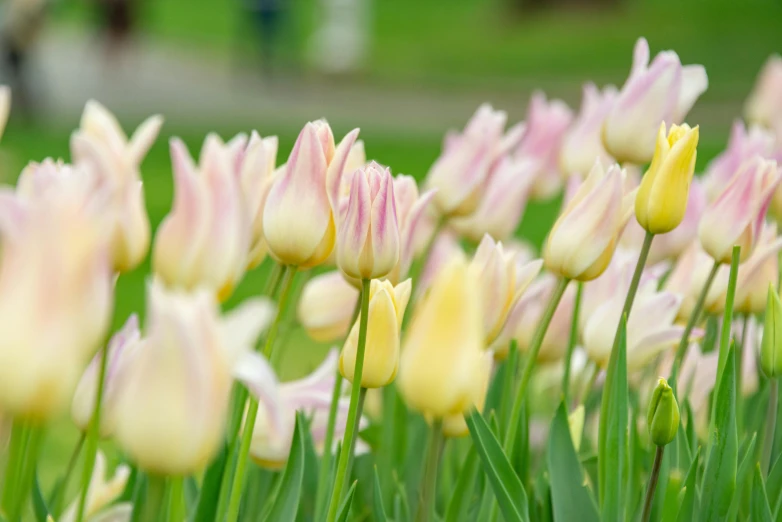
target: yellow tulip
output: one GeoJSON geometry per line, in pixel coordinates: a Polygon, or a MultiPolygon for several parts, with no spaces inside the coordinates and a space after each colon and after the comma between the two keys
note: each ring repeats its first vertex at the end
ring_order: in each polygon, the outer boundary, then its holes
{"type": "MultiPolygon", "coordinates": [[[[387,281],[372,280],[370,289],[366,347],[361,386],[365,388],[377,388],[387,385],[395,379],[399,365],[400,331],[403,317],[411,293],[412,281],[408,279],[396,286],[387,281]]],[[[360,314],[354,324],[345,343],[340,359],[340,371],[347,380],[353,382],[357,352],[360,318],[360,314]]]]}
{"type": "MultiPolygon", "coordinates": [[[[475,368],[475,374],[474,378],[477,384],[474,388],[474,395],[472,398],[472,404],[478,412],[482,412],[490,382],[493,359],[492,352],[486,352],[480,362],[475,368]]],[[[443,433],[445,437],[454,438],[466,436],[469,432],[463,412],[455,415],[447,417],[443,420],[443,433]]]]}
{"type": "Polygon", "coordinates": [[[666,126],[663,121],[659,129],[654,155],[651,164],[642,181],[635,202],[635,213],[639,224],[647,231],[654,234],[662,234],[672,231],[682,222],[686,211],[690,184],[693,178],[699,135],[698,125],[692,129],[687,125],[672,125],[666,137],[666,126]]]}

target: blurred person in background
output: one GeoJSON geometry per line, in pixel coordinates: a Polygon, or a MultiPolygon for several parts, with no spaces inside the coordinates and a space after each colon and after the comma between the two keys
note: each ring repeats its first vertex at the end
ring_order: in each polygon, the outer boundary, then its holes
{"type": "Polygon", "coordinates": [[[105,54],[107,62],[113,64],[129,44],[135,30],[138,7],[136,0],[95,0],[99,23],[105,43],[105,54]]]}
{"type": "Polygon", "coordinates": [[[249,13],[260,49],[261,71],[265,77],[271,77],[274,71],[274,64],[276,57],[276,52],[279,47],[279,42],[285,9],[284,0],[245,0],[243,6],[249,13]]]}
{"type": "Polygon", "coordinates": [[[0,27],[2,43],[4,73],[13,92],[14,100],[14,106],[20,110],[28,117],[32,117],[35,107],[34,96],[29,79],[29,59],[31,51],[39,36],[45,20],[47,8],[47,0],[7,0],[1,11],[2,19],[0,27]]]}

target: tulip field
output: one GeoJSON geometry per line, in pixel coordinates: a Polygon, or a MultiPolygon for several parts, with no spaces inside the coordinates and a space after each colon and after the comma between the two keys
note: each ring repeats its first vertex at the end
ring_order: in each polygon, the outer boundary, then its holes
{"type": "MultiPolygon", "coordinates": [[[[640,38],[622,51],[625,80],[615,87],[585,74],[581,102],[576,108],[539,89],[530,96],[522,122],[487,101],[465,116],[463,126],[429,139],[374,134],[372,129],[336,128],[323,119],[297,123],[296,128],[176,134],[155,114],[128,126],[97,100],[90,100],[71,132],[10,127],[2,137],[4,180],[0,197],[0,522],[477,521],[769,521],[782,519],[782,437],[778,380],[782,374],[782,302],[779,298],[782,201],[782,56],[772,55],[755,71],[728,136],[719,141],[690,112],[716,83],[708,67],[685,60],[663,42],[640,38]]],[[[10,88],[0,87],[0,130],[14,101],[10,88]]]]}

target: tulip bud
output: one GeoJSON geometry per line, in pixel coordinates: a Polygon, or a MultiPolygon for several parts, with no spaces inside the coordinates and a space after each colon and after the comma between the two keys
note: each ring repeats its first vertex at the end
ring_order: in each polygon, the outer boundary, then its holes
{"type": "Polygon", "coordinates": [[[146,335],[119,371],[116,396],[113,408],[106,412],[120,446],[141,468],[149,472],[170,475],[184,475],[198,472],[212,459],[222,443],[234,368],[242,353],[250,350],[260,332],[273,316],[272,308],[265,300],[248,301],[221,319],[213,296],[206,289],[189,294],[167,291],[156,282],[149,286],[148,321],[146,335]]]}
{"type": "Polygon", "coordinates": [[[775,54],[768,58],[762,70],[755,86],[746,103],[745,112],[747,121],[774,129],[782,120],[782,101],[779,95],[782,90],[782,56],[775,54]]]}
{"type": "Polygon", "coordinates": [[[99,103],[91,99],[85,106],[80,127],[71,137],[71,149],[75,164],[93,169],[98,176],[101,184],[108,189],[114,211],[114,216],[111,246],[114,266],[121,271],[133,270],[146,256],[150,240],[150,226],[145,204],[143,188],[140,173],[140,166],[145,156],[157,137],[164,119],[159,115],[148,118],[137,129],[129,140],[114,115],[99,103]]]}
{"type": "Polygon", "coordinates": [[[769,285],[767,296],[767,302],[760,354],[760,366],[766,376],[770,378],[775,378],[782,375],[782,305],[778,294],[774,289],[772,285],[769,285]]]}
{"type": "MultiPolygon", "coordinates": [[[[118,465],[114,471],[113,475],[109,476],[107,460],[103,452],[98,449],[95,459],[92,475],[89,482],[86,498],[84,516],[89,520],[113,521],[130,520],[134,506],[127,502],[114,503],[124,492],[131,474],[131,468],[125,464],[118,465]]],[[[58,519],[59,522],[75,522],[77,518],[77,512],[80,499],[78,497],[69,505],[58,519]]]]}
{"type": "MultiPolygon", "coordinates": [[[[470,407],[482,414],[485,404],[492,373],[493,363],[493,358],[491,353],[485,353],[479,361],[474,370],[475,374],[473,378],[476,382],[470,407]]],[[[445,437],[453,438],[464,437],[469,433],[469,429],[466,423],[463,412],[443,419],[443,433],[445,437]]]]}
{"type": "Polygon", "coordinates": [[[303,268],[310,268],[319,264],[328,258],[334,248],[336,235],[339,188],[345,163],[358,133],[357,129],[348,134],[336,148],[328,124],[322,121],[307,124],[299,135],[286,165],[274,180],[266,200],[263,217],[263,230],[270,253],[278,262],[303,268]]]}
{"type": "Polygon", "coordinates": [[[583,434],[585,418],[585,408],[583,404],[579,404],[568,416],[568,421],[569,429],[574,448],[578,453],[581,443],[583,434]]]}
{"type": "Polygon", "coordinates": [[[174,207],[157,229],[153,254],[153,267],[156,274],[169,286],[192,290],[199,287],[207,288],[216,294],[221,301],[227,299],[243,275],[247,265],[250,229],[238,178],[234,173],[230,151],[216,135],[209,135],[204,143],[199,166],[195,166],[182,140],[172,139],[171,152],[175,181],[174,207]]]}
{"type": "MultiPolygon", "coordinates": [[[[370,286],[368,321],[364,363],[361,384],[362,388],[379,388],[391,383],[396,377],[399,361],[400,332],[405,310],[410,297],[412,286],[412,280],[408,279],[395,287],[388,281],[373,280],[370,286]]],[[[357,352],[360,320],[360,313],[347,338],[340,357],[340,372],[348,381],[353,382],[357,352]]]]}
{"type": "Polygon", "coordinates": [[[342,272],[350,278],[359,279],[372,279],[386,276],[399,261],[400,241],[392,178],[389,171],[372,162],[366,169],[356,171],[353,175],[347,211],[340,226],[337,241],[337,263],[342,272]]]}
{"type": "Polygon", "coordinates": [[[544,248],[544,261],[547,269],[562,277],[584,281],[595,279],[603,272],[610,262],[620,235],[632,212],[635,190],[626,194],[623,185],[625,173],[618,165],[612,165],[606,172],[598,160],[589,175],[566,206],[552,228],[544,248]]]}
{"type": "MultiPolygon", "coordinates": [[[[102,407],[104,411],[112,409],[117,391],[116,372],[123,364],[124,358],[128,358],[140,340],[140,334],[137,315],[133,314],[128,319],[125,324],[111,339],[107,347],[107,361],[102,400],[102,407]]],[[[71,408],[71,414],[74,422],[82,431],[87,432],[94,411],[102,354],[98,352],[85,371],[75,391],[71,408]]],[[[108,416],[104,415],[101,419],[100,433],[104,438],[111,435],[112,430],[107,421],[108,416]]]]}
{"type": "Polygon", "coordinates": [[[583,175],[589,172],[597,158],[606,163],[610,163],[612,159],[603,146],[601,135],[604,122],[616,97],[617,93],[615,86],[608,86],[602,92],[591,82],[584,85],[582,103],[579,113],[572,125],[565,134],[559,156],[559,163],[563,172],[567,175],[579,174],[583,175]]]}
{"type": "Polygon", "coordinates": [[[657,446],[663,447],[673,441],[678,430],[680,417],[678,405],[671,388],[665,379],[660,378],[651,399],[647,416],[648,429],[652,442],[657,446]]]}
{"type": "Polygon", "coordinates": [[[750,160],[746,161],[715,201],[708,206],[699,224],[699,239],[704,250],[715,260],[722,263],[730,263],[733,246],[738,244],[741,248],[741,262],[745,261],[753,252],[772,196],[780,181],[780,173],[775,162],[757,156],[750,160]]]}
{"type": "Polygon", "coordinates": [[[661,123],[654,155],[650,166],[643,178],[635,202],[635,213],[639,224],[648,232],[654,234],[663,234],[674,230],[683,220],[687,206],[689,188],[694,172],[699,131],[698,125],[692,129],[686,124],[680,126],[672,125],[666,137],[665,123],[661,123]]]}
{"type": "Polygon", "coordinates": [[[436,276],[428,292],[417,305],[404,342],[397,385],[402,397],[412,409],[437,419],[463,413],[469,409],[481,383],[476,377],[475,370],[484,355],[484,337],[480,304],[480,291],[476,278],[463,258],[455,257],[436,276]]]}
{"type": "Polygon", "coordinates": [[[11,105],[11,90],[8,86],[2,85],[0,88],[0,139],[4,132],[10,111],[11,105]]]}
{"type": "Polygon", "coordinates": [[[400,249],[399,260],[392,271],[387,275],[387,279],[396,284],[407,276],[416,253],[417,242],[422,234],[426,234],[423,224],[430,203],[433,198],[435,191],[431,190],[420,195],[415,179],[410,176],[399,175],[394,178],[393,188],[397,214],[400,239],[400,249]]]}
{"type": "Polygon", "coordinates": [[[350,322],[359,296],[358,290],[351,284],[337,271],[332,271],[312,278],[304,285],[297,309],[297,317],[299,322],[311,338],[319,342],[331,342],[345,338],[351,326],[350,322]]]}
{"type": "Polygon", "coordinates": [[[603,128],[603,142],[608,152],[620,163],[644,164],[651,160],[655,149],[655,139],[660,123],[672,124],[681,122],[697,99],[707,89],[708,81],[705,70],[701,65],[682,66],[678,55],[672,51],[660,52],[649,65],[650,53],[648,43],[644,38],[640,38],[635,45],[632,70],[608,115],[603,128]]]}

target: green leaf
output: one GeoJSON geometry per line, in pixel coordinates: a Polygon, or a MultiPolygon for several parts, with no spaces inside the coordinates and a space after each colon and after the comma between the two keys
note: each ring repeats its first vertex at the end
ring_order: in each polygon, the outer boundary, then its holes
{"type": "Polygon", "coordinates": [[[528,521],[528,510],[527,497],[522,484],[502,450],[501,445],[481,415],[474,411],[465,417],[474,445],[483,465],[484,470],[489,480],[503,515],[507,522],[528,521]]]}
{"type": "Polygon", "coordinates": [[[377,466],[374,466],[374,472],[372,508],[373,517],[376,522],[385,522],[387,519],[383,503],[382,489],[380,483],[377,466]]]}
{"type": "Polygon", "coordinates": [[[563,401],[558,408],[551,426],[549,437],[547,453],[547,461],[550,478],[553,511],[555,520],[578,520],[584,522],[594,521],[599,522],[597,507],[591,491],[589,488],[572,442],[567,412],[563,401]]]}
{"type": "Polygon", "coordinates": [[[768,497],[774,513],[775,519],[778,519],[777,514],[779,511],[782,498],[780,494],[782,491],[782,456],[780,456],[773,465],[768,475],[766,486],[768,497]]]}
{"type": "Polygon", "coordinates": [[[299,519],[304,515],[309,519],[314,515],[315,505],[318,489],[319,465],[319,459],[310,429],[311,425],[311,421],[307,418],[303,423],[304,467],[307,471],[303,479],[300,510],[299,511],[299,519]]]}
{"type": "Polygon", "coordinates": [[[698,471],[700,448],[698,448],[694,455],[689,469],[684,481],[683,493],[678,514],[677,521],[682,522],[690,522],[694,520],[696,511],[697,491],[696,483],[698,471]]]}
{"type": "Polygon", "coordinates": [[[193,522],[213,522],[216,518],[216,512],[219,500],[220,490],[222,482],[223,474],[228,457],[227,447],[224,444],[224,447],[215,459],[208,467],[205,473],[199,496],[194,518],[193,522]]]}
{"type": "Polygon", "coordinates": [[[701,506],[700,521],[725,520],[728,515],[732,498],[735,492],[738,455],[738,447],[736,417],[736,358],[735,349],[732,345],[728,350],[725,368],[718,389],[718,396],[715,401],[716,413],[709,436],[706,462],[701,489],[701,506]]]}
{"type": "Polygon", "coordinates": [[[759,463],[755,467],[754,480],[752,490],[753,492],[751,506],[751,520],[754,522],[773,522],[773,520],[765,485],[759,463]]]}
{"type": "Polygon", "coordinates": [[[463,522],[467,517],[470,505],[473,498],[473,493],[476,479],[478,462],[478,456],[473,445],[469,450],[459,474],[457,482],[446,511],[445,522],[463,522]]]}
{"type": "Polygon", "coordinates": [[[403,484],[395,477],[397,492],[395,496],[394,507],[394,518],[395,522],[408,522],[410,519],[410,508],[406,490],[403,484]]]}
{"type": "Polygon", "coordinates": [[[304,432],[304,421],[300,413],[297,413],[296,422],[289,458],[283,475],[279,483],[278,492],[271,510],[265,520],[272,522],[279,521],[291,521],[295,519],[300,502],[305,463],[304,432]]]}
{"type": "Polygon", "coordinates": [[[45,522],[50,514],[42,493],[40,487],[37,471],[36,470],[34,477],[32,492],[32,499],[34,512],[37,522],[45,522]]]}
{"type": "Polygon", "coordinates": [[[626,351],[626,319],[624,316],[620,322],[616,349],[612,350],[607,372],[602,398],[599,423],[598,456],[598,473],[601,519],[605,520],[618,521],[623,519],[624,497],[628,480],[628,458],[627,454],[628,436],[628,393],[626,351]]]}
{"type": "Polygon", "coordinates": [[[121,495],[116,500],[116,502],[133,502],[137,482],[142,477],[137,467],[131,462],[127,462],[126,464],[130,469],[130,473],[124,489],[121,495]]]}
{"type": "MultiPolygon", "coordinates": [[[[354,481],[348,491],[339,508],[336,520],[339,522],[346,522],[348,518],[356,489],[357,481],[354,481]]],[[[273,519],[276,520],[289,520],[287,519],[273,519]]]]}
{"type": "Polygon", "coordinates": [[[134,490],[132,498],[133,512],[132,510],[131,522],[141,522],[143,511],[143,505],[146,499],[147,485],[148,479],[146,474],[139,473],[136,478],[134,490]]]}
{"type": "Polygon", "coordinates": [[[680,502],[679,495],[682,489],[682,475],[681,471],[677,469],[673,469],[669,474],[664,493],[658,491],[658,495],[663,497],[660,520],[667,521],[675,520],[679,511],[680,502]]]}
{"type": "MultiPolygon", "coordinates": [[[[756,435],[754,432],[743,453],[743,457],[737,471],[737,485],[748,484],[750,481],[750,473],[754,460],[755,454],[756,435]]],[[[739,488],[733,496],[731,503],[729,519],[734,520],[738,514],[741,503],[741,491],[739,488]]]]}
{"type": "Polygon", "coordinates": [[[194,476],[189,476],[184,478],[184,495],[186,511],[194,513],[199,495],[199,486],[194,476]]]}

